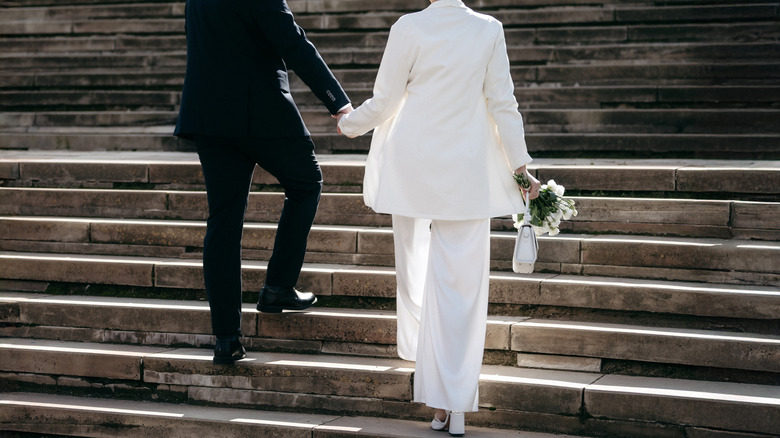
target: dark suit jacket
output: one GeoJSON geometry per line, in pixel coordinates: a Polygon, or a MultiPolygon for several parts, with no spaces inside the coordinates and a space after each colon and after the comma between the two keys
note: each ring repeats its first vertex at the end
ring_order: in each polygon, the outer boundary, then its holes
{"type": "Polygon", "coordinates": [[[178,121],[174,134],[190,139],[194,135],[233,137],[285,137],[310,135],[290,94],[287,67],[291,68],[312,90],[332,114],[350,102],[343,89],[303,31],[296,23],[285,0],[186,0],[187,65],[178,121]]]}

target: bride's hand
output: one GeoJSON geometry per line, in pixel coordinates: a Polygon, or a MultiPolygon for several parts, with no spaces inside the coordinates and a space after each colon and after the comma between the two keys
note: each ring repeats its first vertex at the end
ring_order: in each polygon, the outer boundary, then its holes
{"type": "Polygon", "coordinates": [[[351,104],[350,104],[338,113],[337,114],[332,116],[332,117],[336,119],[336,121],[337,133],[341,135],[343,134],[339,126],[339,123],[341,119],[344,115],[352,112],[353,108],[351,104]]]}
{"type": "Polygon", "coordinates": [[[523,174],[530,183],[530,185],[527,189],[519,186],[521,190],[524,194],[528,194],[529,201],[538,197],[541,186],[541,182],[529,173],[526,166],[523,166],[515,170],[515,174],[519,175],[523,174]]]}

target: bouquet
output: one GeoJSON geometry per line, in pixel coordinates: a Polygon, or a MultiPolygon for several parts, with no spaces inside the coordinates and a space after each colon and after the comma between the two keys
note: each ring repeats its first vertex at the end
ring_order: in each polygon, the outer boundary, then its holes
{"type": "MultiPolygon", "coordinates": [[[[568,220],[572,217],[577,215],[574,201],[563,197],[565,190],[564,186],[558,184],[553,180],[549,180],[547,184],[541,186],[539,197],[530,201],[530,222],[537,236],[547,233],[551,236],[557,235],[560,231],[558,228],[561,220],[568,220]]],[[[517,183],[524,188],[530,188],[530,181],[526,178],[525,174],[513,174],[517,183]]],[[[515,228],[519,228],[524,219],[524,213],[516,215],[515,228]]]]}

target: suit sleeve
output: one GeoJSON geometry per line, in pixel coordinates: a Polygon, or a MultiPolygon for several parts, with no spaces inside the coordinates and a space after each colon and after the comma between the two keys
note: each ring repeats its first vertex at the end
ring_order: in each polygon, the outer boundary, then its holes
{"type": "Polygon", "coordinates": [[[406,31],[399,22],[391,28],[384,54],[378,71],[373,91],[373,97],[367,100],[353,112],[343,116],[339,122],[339,127],[344,135],[353,138],[364,134],[378,126],[395,114],[403,102],[406,92],[406,87],[415,54],[406,31]]]}
{"type": "Polygon", "coordinates": [[[524,128],[522,115],[518,112],[518,104],[514,95],[514,84],[511,77],[510,68],[503,28],[500,23],[496,23],[498,30],[495,39],[492,56],[489,62],[483,88],[489,113],[498,127],[499,138],[510,165],[513,170],[531,162],[533,160],[528,153],[524,135],[524,128]]]}
{"type": "Polygon", "coordinates": [[[314,45],[308,40],[303,29],[294,21],[294,17],[285,0],[263,0],[255,2],[255,15],[260,25],[260,29],[271,43],[277,53],[285,62],[311,89],[314,93],[325,105],[332,115],[351,102],[340,84],[324,61],[314,45]]]}

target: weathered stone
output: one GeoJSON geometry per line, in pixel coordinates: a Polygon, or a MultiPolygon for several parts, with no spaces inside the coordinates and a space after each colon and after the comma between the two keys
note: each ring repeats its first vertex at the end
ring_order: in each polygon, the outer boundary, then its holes
{"type": "Polygon", "coordinates": [[[707,239],[698,240],[665,238],[648,238],[616,237],[596,237],[582,240],[582,264],[619,265],[623,266],[710,270],[730,270],[737,271],[777,273],[780,266],[777,262],[780,255],[776,245],[769,243],[753,245],[738,241],[707,239]]]}
{"type": "Polygon", "coordinates": [[[677,269],[653,267],[601,265],[589,265],[583,265],[580,275],[595,276],[605,276],[627,278],[637,278],[676,281],[697,282],[742,285],[768,286],[776,288],[780,286],[780,275],[751,272],[687,269],[677,269]]]}
{"type": "Polygon", "coordinates": [[[242,405],[272,408],[276,410],[281,408],[315,410],[320,413],[331,412],[371,415],[381,412],[382,401],[374,398],[292,393],[256,390],[205,387],[191,387],[188,391],[188,398],[193,401],[232,405],[242,405]]]}
{"type": "Polygon", "coordinates": [[[146,260],[136,260],[94,256],[76,257],[15,253],[0,254],[0,278],[7,279],[106,284],[117,284],[135,286],[151,286],[154,265],[146,260]]]}
{"type": "Polygon", "coordinates": [[[154,403],[109,399],[56,396],[45,394],[29,394],[5,393],[0,401],[4,408],[0,412],[0,422],[14,430],[31,433],[76,436],[108,436],[128,438],[142,434],[147,435],[151,434],[174,438],[181,438],[210,435],[217,426],[223,436],[251,436],[257,434],[285,438],[306,438],[312,436],[312,430],[315,426],[332,422],[336,417],[307,413],[303,414],[205,407],[178,404],[154,403]]]}
{"type": "Polygon", "coordinates": [[[734,201],[732,205],[731,223],[734,228],[754,229],[775,230],[780,230],[780,220],[777,213],[780,212],[780,204],[767,202],[756,202],[734,201]]]}
{"type": "Polygon", "coordinates": [[[524,318],[503,317],[501,318],[489,318],[486,327],[486,332],[485,349],[494,350],[509,350],[511,342],[511,325],[524,319],[524,318]]]}
{"type": "Polygon", "coordinates": [[[20,178],[20,172],[18,163],[10,162],[0,162],[0,180],[16,180],[20,178]]]}
{"type": "Polygon", "coordinates": [[[668,363],[697,366],[775,372],[780,371],[780,338],[775,336],[717,331],[663,328],[581,322],[530,320],[512,325],[512,350],[523,352],[632,360],[659,363],[668,363]]]}
{"type": "Polygon", "coordinates": [[[278,314],[261,314],[258,319],[258,332],[267,337],[289,339],[291,334],[296,333],[295,338],[307,340],[336,341],[375,344],[394,344],[396,339],[396,319],[394,314],[386,312],[358,311],[341,310],[343,311],[321,310],[317,309],[304,312],[294,312],[278,314]]]}
{"type": "Polygon", "coordinates": [[[749,433],[735,432],[691,427],[686,429],[686,436],[693,438],[764,438],[767,436],[762,434],[761,435],[749,433]]]}
{"type": "Polygon", "coordinates": [[[352,357],[319,356],[313,361],[311,356],[270,353],[248,353],[248,357],[235,365],[235,375],[223,375],[220,368],[211,364],[212,352],[200,350],[177,350],[173,352],[154,355],[144,359],[144,382],[193,386],[224,387],[239,389],[263,388],[267,390],[341,396],[375,397],[405,401],[411,397],[411,381],[410,370],[400,370],[407,363],[400,361],[389,363],[386,359],[372,359],[352,357]]]}
{"type": "Polygon", "coordinates": [[[165,193],[159,193],[143,191],[124,190],[28,189],[4,188],[0,190],[3,200],[0,204],[0,213],[5,214],[53,216],[57,215],[70,216],[125,217],[158,218],[163,216],[167,207],[167,197],[165,193]]]}
{"type": "Polygon", "coordinates": [[[346,343],[348,342],[328,342],[323,342],[321,353],[329,354],[352,355],[361,356],[390,358],[395,359],[399,357],[397,351],[396,345],[380,344],[346,343]]]}
{"type": "Polygon", "coordinates": [[[715,428],[724,430],[772,434],[776,432],[778,414],[778,393],[776,387],[731,383],[665,379],[608,375],[586,388],[584,398],[586,411],[591,415],[605,418],[668,423],[673,424],[715,428]]]}
{"type": "Polygon", "coordinates": [[[649,167],[645,168],[630,166],[557,166],[539,167],[537,177],[540,181],[546,182],[552,179],[557,181],[564,182],[566,189],[581,190],[620,191],[675,191],[675,170],[674,166],[664,167],[649,167]]]}
{"type": "Polygon", "coordinates": [[[377,254],[394,255],[394,245],[392,229],[371,229],[369,230],[361,230],[358,234],[358,240],[357,251],[360,253],[377,254]]]}
{"type": "Polygon", "coordinates": [[[490,295],[489,302],[494,303],[523,304],[534,305],[539,303],[540,285],[545,278],[549,278],[553,276],[552,274],[531,274],[527,275],[510,273],[505,274],[492,274],[490,280],[490,295]]]}
{"type": "Polygon", "coordinates": [[[664,225],[683,224],[719,226],[728,226],[730,209],[729,202],[725,201],[686,200],[674,199],[633,199],[594,197],[574,197],[579,214],[571,220],[575,222],[584,221],[639,223],[659,223],[664,225]]]}
{"type": "Polygon", "coordinates": [[[541,281],[540,304],[550,306],[561,306],[573,308],[588,308],[706,316],[714,316],[756,319],[774,319],[780,317],[780,305],[777,301],[780,291],[765,287],[746,287],[700,284],[662,282],[650,280],[590,277],[584,278],[572,276],[568,277],[561,276],[541,281]]]}
{"type": "Polygon", "coordinates": [[[333,295],[360,296],[364,296],[394,298],[396,295],[396,286],[395,271],[385,268],[358,267],[354,268],[338,270],[333,273],[333,295]]]}
{"type": "Polygon", "coordinates": [[[770,23],[742,22],[729,22],[725,23],[710,22],[706,23],[696,23],[641,26],[630,26],[628,30],[628,38],[633,41],[657,41],[661,42],[678,41],[759,41],[776,37],[780,32],[777,28],[770,23]]]}
{"type": "Polygon", "coordinates": [[[497,368],[491,366],[483,366],[482,373],[480,377],[480,406],[531,412],[576,415],[581,408],[583,390],[601,376],[597,374],[575,373],[559,371],[537,370],[513,368],[497,368]]]}
{"type": "MultiPolygon", "coordinates": [[[[318,354],[323,352],[323,347],[322,342],[316,341],[308,341],[280,339],[246,337],[241,341],[248,350],[275,352],[291,352],[307,354],[318,354]]],[[[258,336],[262,336],[265,334],[258,331],[258,336]]]]}
{"type": "Polygon", "coordinates": [[[89,241],[89,223],[86,221],[67,221],[54,219],[12,218],[0,218],[0,239],[13,240],[31,240],[65,242],[78,242],[85,243],[89,241]]]}
{"type": "Polygon", "coordinates": [[[59,163],[37,162],[22,162],[20,166],[22,179],[29,180],[67,182],[77,181],[81,182],[98,181],[129,183],[148,181],[147,165],[143,164],[123,163],[59,163]]]}
{"type": "Polygon", "coordinates": [[[155,184],[205,184],[203,178],[201,168],[199,162],[189,163],[155,163],[153,162],[148,164],[149,182],[155,184]]]}
{"type": "Polygon", "coordinates": [[[658,21],[667,21],[671,20],[680,22],[714,20],[727,17],[732,20],[768,17],[776,14],[776,9],[769,5],[756,5],[746,6],[742,5],[704,6],[695,5],[691,6],[660,7],[650,8],[641,7],[631,8],[621,8],[615,10],[615,20],[625,22],[640,22],[644,23],[658,21]]]}
{"type": "Polygon", "coordinates": [[[601,360],[594,358],[540,354],[517,353],[517,366],[525,368],[536,368],[552,370],[569,371],[582,371],[586,372],[597,373],[601,371],[601,360]]]}
{"type": "Polygon", "coordinates": [[[4,339],[0,346],[7,360],[2,363],[3,371],[72,376],[139,380],[141,376],[141,363],[144,356],[165,351],[160,348],[115,345],[106,347],[95,344],[71,343],[55,341],[15,339],[4,339]]]}
{"type": "Polygon", "coordinates": [[[89,20],[73,23],[73,33],[78,34],[104,34],[127,33],[137,34],[150,33],[154,34],[165,33],[174,33],[179,34],[184,33],[184,19],[139,20],[89,20]]]}
{"type": "Polygon", "coordinates": [[[742,169],[730,168],[723,169],[703,167],[684,167],[677,170],[677,182],[679,191],[690,192],[713,192],[746,193],[775,194],[780,186],[780,169],[762,168],[755,169],[751,168],[742,169]]]}

